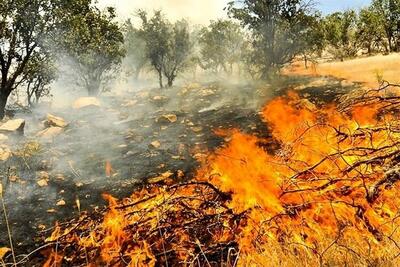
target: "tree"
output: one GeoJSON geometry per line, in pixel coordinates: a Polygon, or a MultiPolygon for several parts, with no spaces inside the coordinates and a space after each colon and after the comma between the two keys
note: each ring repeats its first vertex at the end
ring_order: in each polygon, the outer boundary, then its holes
{"type": "Polygon", "coordinates": [[[188,63],[188,58],[190,54],[191,50],[191,44],[190,39],[189,28],[188,24],[186,20],[180,20],[175,23],[172,31],[171,36],[168,41],[168,47],[167,52],[163,61],[163,72],[167,80],[168,86],[171,87],[173,83],[179,72],[181,72],[188,63]]]}
{"type": "Polygon", "coordinates": [[[132,70],[135,80],[137,80],[140,74],[141,70],[145,67],[148,62],[148,59],[145,51],[146,47],[146,43],[144,39],[143,32],[133,26],[132,22],[128,19],[125,23],[123,28],[124,30],[124,35],[126,55],[125,62],[126,67],[132,70]]]}
{"type": "Polygon", "coordinates": [[[125,54],[123,46],[124,39],[118,24],[114,22],[115,16],[115,10],[112,8],[108,8],[103,12],[91,5],[75,13],[68,14],[64,21],[65,25],[61,31],[62,38],[58,44],[66,56],[73,60],[76,65],[77,71],[74,71],[78,85],[87,89],[89,95],[95,96],[105,89],[105,85],[110,79],[121,62],[125,54]]]}
{"type": "Polygon", "coordinates": [[[52,81],[56,79],[57,73],[54,61],[51,55],[47,53],[40,54],[35,52],[24,70],[24,82],[26,93],[27,101],[29,106],[31,107],[39,103],[40,98],[50,95],[50,85],[52,81]]]}
{"type": "Polygon", "coordinates": [[[323,20],[319,14],[315,16],[311,16],[307,17],[308,21],[309,29],[307,34],[303,34],[299,35],[300,47],[301,53],[303,57],[305,68],[308,68],[308,61],[314,61],[321,56],[326,44],[323,25],[323,20]]]}
{"type": "Polygon", "coordinates": [[[357,18],[356,14],[353,10],[349,10],[344,12],[337,12],[327,16],[324,21],[325,38],[330,50],[334,57],[339,59],[343,61],[347,57],[355,57],[358,51],[358,46],[356,36],[356,32],[357,18]]]}
{"type": "Polygon", "coordinates": [[[393,50],[394,51],[400,51],[400,22],[399,24],[400,18],[400,0],[373,0],[371,8],[379,15],[380,22],[384,29],[388,43],[388,48],[389,52],[393,50]]]}
{"type": "Polygon", "coordinates": [[[233,1],[228,4],[228,11],[231,17],[239,20],[243,26],[247,27],[252,31],[253,37],[253,48],[254,52],[251,61],[256,65],[259,70],[261,78],[267,78],[272,73],[276,72],[285,64],[290,62],[298,55],[302,52],[303,47],[300,45],[302,41],[300,35],[307,35],[310,29],[310,17],[316,16],[313,10],[311,1],[295,0],[244,0],[242,1],[233,1]]]}
{"type": "Polygon", "coordinates": [[[41,54],[45,49],[43,42],[49,32],[53,30],[55,20],[54,5],[48,0],[2,0],[0,3],[0,61],[1,73],[0,96],[0,120],[5,116],[5,108],[9,96],[18,86],[24,82],[24,71],[35,54],[41,54]]]}
{"type": "Polygon", "coordinates": [[[163,88],[163,68],[164,60],[168,52],[168,38],[170,38],[170,24],[165,18],[160,11],[155,11],[153,17],[149,19],[146,12],[142,10],[138,10],[138,14],[142,21],[142,29],[146,44],[146,53],[149,60],[151,64],[158,74],[160,88],[163,88]]]}
{"type": "Polygon", "coordinates": [[[146,54],[152,66],[158,74],[160,88],[163,88],[163,74],[167,79],[169,88],[173,83],[179,72],[183,70],[188,61],[192,46],[190,40],[190,36],[188,28],[188,23],[184,20],[179,21],[172,25],[163,15],[160,11],[155,11],[153,16],[149,19],[146,12],[139,9],[138,14],[142,21],[142,30],[146,45],[146,54]]]}
{"type": "Polygon", "coordinates": [[[199,43],[201,48],[200,52],[201,56],[200,61],[200,66],[205,69],[211,69],[216,73],[222,69],[223,71],[232,73],[234,64],[239,63],[242,57],[242,53],[244,44],[244,36],[239,25],[229,20],[220,20],[211,22],[209,26],[201,29],[199,43]]]}
{"type": "Polygon", "coordinates": [[[367,49],[369,55],[375,50],[382,48],[385,48],[386,52],[390,52],[385,42],[385,32],[384,25],[379,14],[378,14],[374,8],[368,7],[369,8],[364,8],[360,11],[358,20],[357,27],[356,37],[358,41],[363,48],[367,49]]]}

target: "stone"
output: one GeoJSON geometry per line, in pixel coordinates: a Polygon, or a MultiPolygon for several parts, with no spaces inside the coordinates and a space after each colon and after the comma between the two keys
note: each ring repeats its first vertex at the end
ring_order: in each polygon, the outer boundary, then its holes
{"type": "Polygon", "coordinates": [[[80,109],[88,107],[100,107],[101,105],[99,100],[95,97],[80,97],[82,98],[78,98],[72,105],[73,109],[80,109]]]}
{"type": "Polygon", "coordinates": [[[161,145],[162,144],[158,141],[155,141],[151,142],[151,145],[155,148],[159,148],[161,145]]]}
{"type": "Polygon", "coordinates": [[[157,122],[161,122],[159,123],[166,122],[173,123],[177,121],[177,116],[174,114],[165,114],[167,115],[162,115],[161,117],[157,119],[157,122]]]}
{"type": "Polygon", "coordinates": [[[9,120],[0,126],[0,133],[15,133],[22,134],[24,133],[25,121],[24,119],[12,119],[14,120],[9,120]]]}
{"type": "Polygon", "coordinates": [[[46,139],[50,139],[54,138],[59,135],[64,131],[64,128],[58,127],[52,127],[54,126],[47,128],[37,133],[36,136],[46,139]]]}
{"type": "Polygon", "coordinates": [[[51,114],[47,114],[47,118],[45,122],[44,123],[46,127],[53,127],[51,126],[64,128],[67,127],[69,125],[63,118],[55,116],[51,114]]]}
{"type": "Polygon", "coordinates": [[[5,145],[0,145],[0,161],[7,161],[12,155],[12,153],[9,147],[5,145]]]}

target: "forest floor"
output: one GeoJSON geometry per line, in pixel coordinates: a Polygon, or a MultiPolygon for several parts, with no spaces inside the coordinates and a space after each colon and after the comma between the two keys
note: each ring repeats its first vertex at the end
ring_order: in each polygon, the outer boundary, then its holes
{"type": "MultiPolygon", "coordinates": [[[[95,210],[105,205],[101,194],[106,192],[118,198],[129,196],[132,191],[143,183],[169,177],[176,179],[190,179],[201,158],[224,143],[224,139],[214,132],[219,129],[236,129],[256,135],[268,136],[268,130],[259,115],[260,110],[268,100],[292,90],[319,106],[332,101],[358,86],[332,77],[292,76],[268,84],[226,83],[192,84],[165,89],[151,89],[127,92],[119,95],[105,95],[100,100],[102,105],[84,109],[62,108],[49,108],[39,109],[29,113],[17,113],[14,117],[26,119],[25,133],[24,137],[12,137],[7,141],[1,141],[12,150],[12,156],[0,164],[0,178],[3,185],[4,196],[16,252],[22,254],[31,251],[42,242],[44,237],[49,235],[56,221],[62,221],[78,215],[83,210],[95,210]],[[64,119],[69,125],[64,129],[49,136],[37,134],[48,126],[43,125],[48,113],[64,119]]],[[[9,247],[4,217],[0,217],[0,247],[9,247]]]]}

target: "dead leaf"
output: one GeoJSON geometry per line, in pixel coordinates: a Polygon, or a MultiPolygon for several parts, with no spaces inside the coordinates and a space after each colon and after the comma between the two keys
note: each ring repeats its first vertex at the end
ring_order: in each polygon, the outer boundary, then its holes
{"type": "Polygon", "coordinates": [[[0,260],[2,260],[5,256],[7,253],[11,251],[11,249],[7,247],[1,247],[0,250],[0,260]]]}
{"type": "Polygon", "coordinates": [[[49,186],[48,185],[48,181],[46,179],[42,179],[38,181],[37,180],[37,184],[41,187],[49,186]]]}
{"type": "Polygon", "coordinates": [[[111,161],[106,161],[105,164],[105,171],[106,177],[110,178],[112,176],[113,170],[112,166],[110,162],[111,161]]]}
{"type": "Polygon", "coordinates": [[[54,213],[57,211],[54,209],[48,209],[47,212],[50,213],[54,213]]]}

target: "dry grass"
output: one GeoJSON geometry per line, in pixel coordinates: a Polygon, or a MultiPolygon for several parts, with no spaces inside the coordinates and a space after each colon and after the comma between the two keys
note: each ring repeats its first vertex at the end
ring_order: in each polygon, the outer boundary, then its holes
{"type": "Polygon", "coordinates": [[[314,66],[311,66],[306,70],[303,62],[296,62],[284,71],[287,74],[314,75],[317,76],[332,76],[363,84],[367,87],[377,87],[380,79],[388,80],[392,83],[400,83],[400,54],[395,53],[386,56],[380,55],[370,57],[354,59],[341,62],[331,62],[321,63],[314,66]]]}

